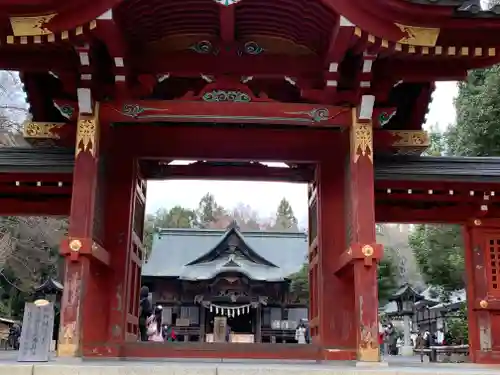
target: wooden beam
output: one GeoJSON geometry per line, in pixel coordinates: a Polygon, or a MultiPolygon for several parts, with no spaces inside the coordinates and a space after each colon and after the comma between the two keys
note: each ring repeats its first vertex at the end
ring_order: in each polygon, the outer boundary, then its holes
{"type": "Polygon", "coordinates": [[[389,40],[396,41],[400,40],[404,35],[400,29],[394,24],[392,20],[386,20],[381,17],[380,9],[375,13],[370,7],[370,5],[362,0],[321,0],[322,3],[328,8],[337,14],[342,14],[347,19],[355,25],[372,34],[389,40]]]}
{"type": "Polygon", "coordinates": [[[176,76],[199,77],[200,73],[208,75],[217,75],[253,76],[260,75],[268,77],[280,77],[289,76],[298,78],[320,76],[323,70],[323,60],[315,56],[297,56],[292,59],[288,56],[278,55],[245,55],[229,54],[225,56],[218,56],[193,52],[178,52],[174,54],[163,54],[153,53],[137,54],[131,57],[131,62],[135,70],[140,73],[163,74],[170,74],[176,76]]]}
{"type": "Polygon", "coordinates": [[[16,53],[8,52],[6,51],[0,52],[0,69],[5,70],[12,70],[30,72],[35,72],[46,73],[49,71],[57,72],[61,71],[66,72],[74,72],[78,67],[78,61],[75,53],[67,51],[55,51],[45,52],[41,51],[16,51],[16,53]]]}
{"type": "Polygon", "coordinates": [[[98,17],[97,22],[97,26],[94,30],[94,34],[102,41],[104,42],[113,61],[112,72],[113,70],[116,92],[117,97],[125,97],[128,92],[128,85],[127,83],[130,79],[129,72],[128,59],[130,52],[126,41],[116,22],[114,14],[112,9],[110,9],[98,17]]]}
{"type": "Polygon", "coordinates": [[[150,180],[180,179],[198,179],[221,180],[252,180],[280,182],[293,182],[308,183],[312,181],[314,177],[314,166],[301,166],[293,168],[269,167],[263,164],[251,163],[220,163],[198,162],[188,165],[162,165],[157,162],[149,161],[144,161],[140,164],[143,177],[150,180]]]}
{"type": "MultiPolygon", "coordinates": [[[[464,224],[472,217],[476,217],[481,214],[480,207],[474,204],[459,204],[451,206],[438,206],[427,209],[402,205],[400,201],[398,204],[389,202],[377,202],[376,207],[376,221],[379,223],[416,223],[429,224],[433,223],[454,224],[464,224]]],[[[491,217],[500,217],[500,208],[494,207],[490,207],[488,214],[491,217]]]]}
{"type": "Polygon", "coordinates": [[[462,80],[467,76],[467,72],[470,68],[471,62],[466,59],[462,60],[458,59],[452,60],[447,59],[437,62],[436,59],[421,60],[403,59],[388,59],[378,60],[374,63],[373,72],[374,79],[380,83],[388,79],[395,83],[399,80],[403,80],[406,82],[425,82],[437,80],[462,80]]]}
{"type": "Polygon", "coordinates": [[[86,238],[69,237],[64,239],[61,247],[60,248],[60,254],[64,256],[68,256],[72,261],[77,261],[80,256],[87,256],[93,259],[98,261],[107,266],[109,266],[110,262],[110,254],[100,245],[96,241],[86,238]]]}
{"type": "Polygon", "coordinates": [[[347,266],[351,265],[356,260],[363,260],[366,266],[371,266],[373,262],[378,262],[382,258],[383,254],[383,246],[375,243],[368,245],[370,253],[364,249],[368,246],[357,243],[351,245],[351,247],[343,252],[338,259],[336,264],[334,268],[334,273],[339,273],[343,271],[347,266]]]}
{"type": "Polygon", "coordinates": [[[354,34],[355,26],[343,16],[338,16],[338,21],[333,30],[330,38],[330,42],[327,53],[325,57],[325,63],[326,71],[324,72],[325,90],[329,96],[336,91],[340,77],[339,67],[345,56],[345,54],[351,43],[354,34]]]}
{"type": "Polygon", "coordinates": [[[82,0],[76,0],[74,1],[61,3],[60,7],[63,7],[57,13],[55,17],[50,20],[46,26],[46,28],[55,33],[66,30],[70,30],[94,20],[107,11],[113,8],[122,1],[120,0],[101,0],[97,2],[82,0]]]}
{"type": "Polygon", "coordinates": [[[177,159],[219,161],[223,160],[240,161],[260,160],[265,161],[287,161],[293,163],[313,163],[321,159],[325,153],[331,154],[331,150],[336,148],[340,139],[338,131],[331,129],[308,129],[292,128],[286,129],[254,128],[238,126],[225,127],[209,126],[195,126],[159,125],[146,127],[142,124],[124,124],[115,126],[113,130],[113,142],[117,142],[127,148],[127,152],[141,158],[172,160],[177,159]],[[131,140],[133,140],[133,147],[129,147],[131,140]]]}
{"type": "MultiPolygon", "coordinates": [[[[270,101],[266,102],[249,102],[228,97],[224,103],[221,99],[213,100],[209,99],[186,101],[188,100],[166,101],[119,101],[111,103],[106,103],[101,106],[101,113],[103,121],[112,123],[127,122],[179,122],[216,123],[275,124],[304,127],[331,127],[344,128],[350,126],[351,116],[351,111],[349,107],[293,103],[286,103],[270,101]]],[[[374,123],[378,124],[378,116],[393,109],[377,108],[374,112],[374,123]]],[[[224,92],[229,90],[219,90],[224,92]]]]}
{"type": "Polygon", "coordinates": [[[16,196],[14,197],[0,198],[0,216],[68,216],[70,211],[70,203],[71,197],[57,197],[59,196],[43,198],[38,197],[31,199],[20,196],[16,196]]]}

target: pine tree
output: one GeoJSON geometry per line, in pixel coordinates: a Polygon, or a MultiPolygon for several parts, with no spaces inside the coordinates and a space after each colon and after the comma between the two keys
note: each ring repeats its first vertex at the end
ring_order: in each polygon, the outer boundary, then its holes
{"type": "Polygon", "coordinates": [[[293,231],[298,231],[298,221],[294,214],[293,210],[290,204],[286,198],[282,198],[277,209],[275,222],[272,229],[276,230],[293,231]]]}

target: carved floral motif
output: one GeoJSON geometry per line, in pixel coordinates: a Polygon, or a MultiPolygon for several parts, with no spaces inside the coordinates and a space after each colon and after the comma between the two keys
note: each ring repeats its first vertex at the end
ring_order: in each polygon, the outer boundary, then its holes
{"type": "Polygon", "coordinates": [[[209,102],[251,102],[251,97],[247,94],[243,92],[234,90],[213,90],[202,95],[202,100],[209,102]]]}
{"type": "Polygon", "coordinates": [[[72,117],[75,111],[75,109],[71,106],[67,104],[65,105],[63,105],[60,107],[58,109],[63,116],[69,119],[70,118],[72,117]]]}
{"type": "Polygon", "coordinates": [[[189,47],[189,49],[197,53],[202,54],[218,54],[218,51],[209,40],[202,40],[189,47]]]}
{"type": "Polygon", "coordinates": [[[326,121],[331,119],[335,117],[339,114],[342,112],[340,112],[334,116],[330,116],[329,110],[326,108],[316,108],[310,111],[287,112],[284,113],[289,114],[293,114],[306,115],[311,118],[312,122],[317,122],[326,121]]]}
{"type": "Polygon", "coordinates": [[[144,108],[136,104],[125,104],[122,109],[122,113],[127,116],[137,118],[140,114],[144,112],[145,110],[144,108]]]}
{"type": "Polygon", "coordinates": [[[24,126],[23,134],[25,138],[50,139],[59,139],[60,137],[55,130],[59,129],[65,124],[59,123],[33,122],[26,122],[24,126]]]}
{"type": "Polygon", "coordinates": [[[360,157],[360,156],[367,157],[373,164],[373,131],[371,122],[367,123],[361,123],[357,121],[356,109],[354,107],[353,112],[353,123],[351,131],[351,151],[353,158],[353,162],[357,163],[360,157]]]}
{"type": "Polygon", "coordinates": [[[249,41],[244,44],[244,53],[248,54],[249,55],[258,55],[264,52],[264,49],[260,46],[259,46],[257,42],[251,41],[249,41]]]}
{"type": "Polygon", "coordinates": [[[78,120],[77,125],[76,148],[76,157],[83,151],[87,151],[93,156],[95,156],[97,141],[98,125],[98,121],[99,107],[97,104],[93,112],[96,114],[88,116],[86,115],[81,115],[78,120]]]}
{"type": "Polygon", "coordinates": [[[382,128],[384,126],[396,115],[397,111],[395,109],[392,113],[384,112],[380,113],[380,114],[378,117],[379,124],[382,128]]]}
{"type": "Polygon", "coordinates": [[[392,145],[394,147],[428,147],[430,144],[430,140],[427,132],[423,131],[391,131],[391,135],[397,139],[392,145]]]}

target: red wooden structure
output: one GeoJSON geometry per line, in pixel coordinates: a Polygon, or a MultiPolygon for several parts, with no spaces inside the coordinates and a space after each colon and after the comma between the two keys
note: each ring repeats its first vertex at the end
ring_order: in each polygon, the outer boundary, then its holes
{"type": "Polygon", "coordinates": [[[351,359],[378,362],[376,264],[384,251],[375,238],[375,222],[438,222],[463,224],[466,235],[471,353],[475,362],[500,363],[500,203],[497,196],[500,160],[492,159],[459,159],[418,157],[430,142],[421,128],[436,80],[464,79],[468,70],[500,62],[499,21],[494,10],[481,11],[475,1],[431,0],[180,0],[0,0],[0,68],[20,71],[33,118],[24,128],[25,137],[35,148],[0,150],[0,213],[6,215],[38,214],[70,216],[69,236],[60,249],[67,258],[59,350],[59,356],[110,357],[193,357],[351,359]],[[310,182],[310,317],[313,345],[288,345],[144,344],[136,342],[146,179],[186,177],[283,180],[310,182]],[[285,161],[290,168],[272,169],[257,161],[285,161]],[[199,160],[188,166],[168,165],[174,159],[199,160]]]}

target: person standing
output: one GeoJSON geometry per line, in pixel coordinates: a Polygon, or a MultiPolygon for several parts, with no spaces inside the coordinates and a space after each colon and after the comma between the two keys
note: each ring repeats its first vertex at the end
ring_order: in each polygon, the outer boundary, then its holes
{"type": "Polygon", "coordinates": [[[152,306],[151,302],[149,298],[149,289],[147,286],[143,286],[140,291],[140,302],[139,309],[140,307],[139,316],[139,323],[140,341],[148,341],[147,328],[147,323],[148,318],[152,315],[153,311],[152,310],[152,306]]]}
{"type": "Polygon", "coordinates": [[[306,344],[306,328],[303,322],[301,321],[298,326],[295,333],[295,340],[300,344],[306,344]]]}
{"type": "Polygon", "coordinates": [[[444,345],[445,341],[445,336],[444,332],[442,328],[440,328],[437,332],[436,337],[436,341],[437,345],[444,345]]]}
{"type": "Polygon", "coordinates": [[[162,315],[163,309],[161,305],[158,305],[154,310],[154,314],[148,318],[146,322],[147,328],[147,333],[148,341],[161,342],[165,341],[163,325],[162,324],[162,315]]]}

